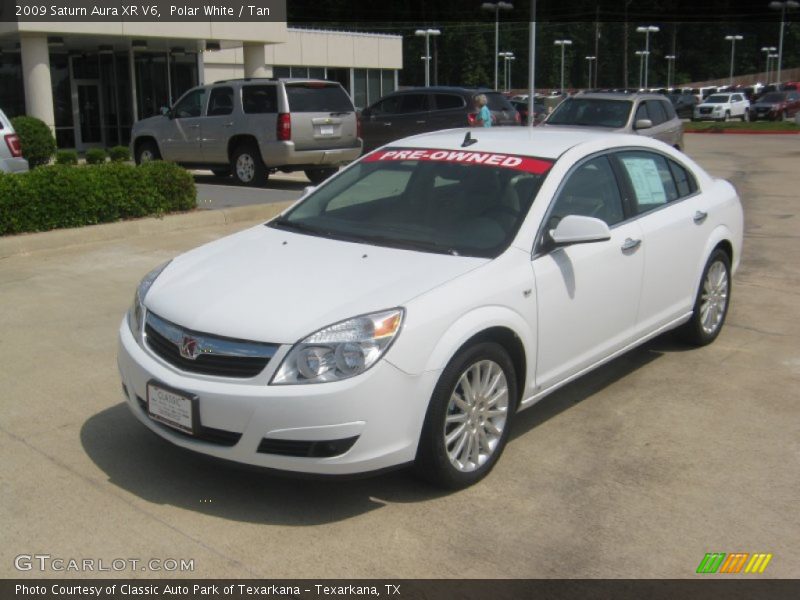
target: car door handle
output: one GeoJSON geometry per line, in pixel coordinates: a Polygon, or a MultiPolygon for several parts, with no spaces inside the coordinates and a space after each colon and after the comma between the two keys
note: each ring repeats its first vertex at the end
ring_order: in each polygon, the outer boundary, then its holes
{"type": "Polygon", "coordinates": [[[626,251],[633,250],[637,248],[641,245],[641,239],[637,239],[627,238],[622,245],[621,248],[622,251],[626,251]]]}
{"type": "Polygon", "coordinates": [[[696,211],[693,217],[693,221],[697,224],[700,224],[704,222],[708,215],[708,213],[707,212],[698,210],[699,211],[696,211]]]}
{"type": "Polygon", "coordinates": [[[223,124],[223,127],[232,127],[234,124],[234,122],[228,122],[223,124]]]}
{"type": "Polygon", "coordinates": [[[386,127],[388,127],[392,125],[392,123],[390,122],[385,122],[382,124],[386,127]]]}
{"type": "Polygon", "coordinates": [[[198,124],[191,124],[193,125],[188,125],[187,128],[196,129],[197,129],[201,126],[198,124]]]}
{"type": "Polygon", "coordinates": [[[427,122],[424,120],[420,120],[416,121],[416,124],[424,124],[427,122]]]}

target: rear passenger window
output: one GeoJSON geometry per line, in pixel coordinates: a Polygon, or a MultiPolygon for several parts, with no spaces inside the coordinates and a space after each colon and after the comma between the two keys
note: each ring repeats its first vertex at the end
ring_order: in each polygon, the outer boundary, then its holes
{"type": "Polygon", "coordinates": [[[427,110],[427,94],[415,94],[406,94],[401,96],[400,104],[398,112],[401,113],[408,113],[421,112],[427,110]]]}
{"type": "Polygon", "coordinates": [[[434,97],[435,105],[435,109],[440,110],[464,108],[465,102],[461,96],[450,94],[435,94],[434,97]]]}
{"type": "Polygon", "coordinates": [[[212,89],[209,99],[209,103],[207,111],[207,116],[222,116],[231,114],[233,111],[233,89],[230,87],[221,87],[212,89]]]}
{"type": "Polygon", "coordinates": [[[678,192],[666,159],[659,155],[646,152],[623,152],[618,155],[624,170],[628,177],[635,195],[635,214],[642,214],[675,200],[679,197],[678,192]]]}
{"type": "Polygon", "coordinates": [[[653,125],[655,126],[664,123],[667,119],[666,113],[665,113],[662,102],[658,101],[647,101],[646,103],[648,112],[653,125]]]}
{"type": "Polygon", "coordinates": [[[242,86],[242,101],[244,113],[252,114],[277,113],[277,97],[276,86],[272,85],[267,86],[261,85],[242,86]]]}
{"type": "Polygon", "coordinates": [[[685,169],[677,163],[671,160],[669,161],[669,166],[673,176],[679,197],[682,198],[694,193],[697,189],[697,184],[692,175],[685,169]]]}

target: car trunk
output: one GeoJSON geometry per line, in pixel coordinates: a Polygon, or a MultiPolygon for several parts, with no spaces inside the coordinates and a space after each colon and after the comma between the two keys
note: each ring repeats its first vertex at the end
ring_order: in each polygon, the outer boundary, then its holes
{"type": "Polygon", "coordinates": [[[354,107],[349,97],[339,84],[322,82],[306,82],[290,83],[285,85],[291,121],[291,138],[297,150],[321,150],[353,146],[357,145],[357,121],[354,107]]]}

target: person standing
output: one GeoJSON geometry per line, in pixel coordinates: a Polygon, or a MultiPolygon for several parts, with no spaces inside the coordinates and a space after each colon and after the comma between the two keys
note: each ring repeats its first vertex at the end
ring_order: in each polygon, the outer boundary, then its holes
{"type": "Polygon", "coordinates": [[[475,108],[477,112],[476,119],[476,126],[483,127],[492,127],[492,116],[487,104],[488,104],[488,100],[485,94],[478,94],[474,99],[475,108]]]}

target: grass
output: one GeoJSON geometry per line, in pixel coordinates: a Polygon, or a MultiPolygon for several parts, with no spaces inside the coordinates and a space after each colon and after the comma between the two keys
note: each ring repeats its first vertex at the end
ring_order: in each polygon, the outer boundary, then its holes
{"type": "Polygon", "coordinates": [[[698,122],[688,122],[684,123],[684,131],[719,131],[723,130],[732,132],[739,131],[795,131],[800,132],[800,127],[793,121],[769,121],[741,122],[737,121],[723,122],[700,121],[698,122]]]}

